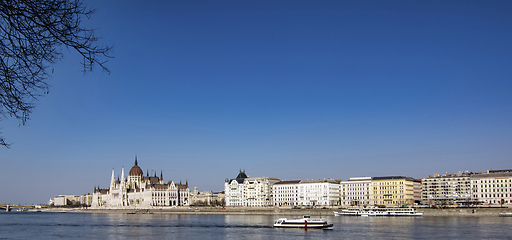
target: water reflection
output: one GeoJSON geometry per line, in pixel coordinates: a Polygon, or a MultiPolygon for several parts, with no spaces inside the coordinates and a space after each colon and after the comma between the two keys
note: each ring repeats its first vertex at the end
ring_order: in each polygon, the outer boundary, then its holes
{"type": "Polygon", "coordinates": [[[344,217],[324,216],[323,218],[334,224],[334,230],[273,229],[272,222],[280,216],[248,215],[194,215],[152,214],[81,214],[73,213],[61,214],[57,213],[39,214],[33,214],[0,214],[0,232],[3,238],[26,239],[32,238],[39,239],[150,239],[156,238],[175,239],[248,239],[266,240],[275,239],[424,239],[502,239],[509,238],[508,230],[512,225],[512,218],[486,217],[430,217],[408,218],[384,218],[344,217]]]}

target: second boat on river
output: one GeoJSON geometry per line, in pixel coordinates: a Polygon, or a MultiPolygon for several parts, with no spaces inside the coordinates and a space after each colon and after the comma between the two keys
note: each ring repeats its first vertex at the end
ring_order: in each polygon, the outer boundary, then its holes
{"type": "Polygon", "coordinates": [[[334,212],[335,216],[344,216],[342,215],[349,216],[423,216],[423,212],[418,212],[413,208],[386,208],[368,207],[363,208],[350,208],[346,210],[342,210],[342,212],[334,212]]]}

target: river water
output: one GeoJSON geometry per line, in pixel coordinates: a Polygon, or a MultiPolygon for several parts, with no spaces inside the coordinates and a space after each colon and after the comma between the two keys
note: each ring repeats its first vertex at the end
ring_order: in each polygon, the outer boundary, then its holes
{"type": "Polygon", "coordinates": [[[0,212],[0,239],[154,239],[259,239],[263,240],[280,239],[396,239],[512,239],[512,218],[506,217],[400,217],[390,218],[321,216],[327,221],[334,224],[334,230],[272,229],[273,221],[281,216],[255,215],[186,215],[164,214],[96,214],[88,213],[0,212]]]}

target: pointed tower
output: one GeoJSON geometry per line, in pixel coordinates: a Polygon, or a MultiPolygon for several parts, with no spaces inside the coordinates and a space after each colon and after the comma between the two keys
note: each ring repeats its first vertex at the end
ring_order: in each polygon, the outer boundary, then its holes
{"type": "Polygon", "coordinates": [[[115,187],[115,180],[114,169],[112,169],[112,173],[110,187],[110,191],[112,191],[115,187]]]}
{"type": "Polygon", "coordinates": [[[160,180],[160,182],[163,183],[163,174],[161,169],[160,180]]]}
{"type": "Polygon", "coordinates": [[[125,185],[125,180],[124,167],[122,168],[121,181],[121,187],[123,188],[127,187],[125,185]]]}

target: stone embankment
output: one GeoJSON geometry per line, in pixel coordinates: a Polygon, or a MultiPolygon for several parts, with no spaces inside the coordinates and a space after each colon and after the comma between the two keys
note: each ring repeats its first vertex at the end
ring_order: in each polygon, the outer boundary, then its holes
{"type": "MultiPolygon", "coordinates": [[[[101,213],[113,213],[160,214],[204,214],[227,215],[231,214],[236,215],[269,215],[292,216],[312,215],[313,216],[326,216],[333,215],[334,211],[340,212],[342,209],[337,208],[317,209],[298,209],[269,207],[256,208],[242,207],[228,207],[224,208],[216,207],[180,207],[178,208],[168,208],[144,210],[131,210],[127,209],[123,210],[93,209],[77,209],[73,211],[78,212],[101,213]]],[[[472,217],[495,216],[499,216],[500,213],[512,213],[512,208],[484,207],[480,208],[446,208],[442,209],[428,208],[418,208],[416,211],[423,212],[425,217],[472,217]]]]}
{"type": "Polygon", "coordinates": [[[424,216],[439,216],[445,217],[458,216],[471,217],[494,216],[499,216],[500,213],[512,213],[512,208],[508,208],[486,207],[481,208],[447,208],[443,209],[425,208],[421,208],[417,211],[424,212],[424,216]]]}
{"type": "Polygon", "coordinates": [[[228,207],[224,208],[204,207],[179,207],[177,208],[159,208],[146,210],[120,209],[76,209],[72,211],[77,212],[102,213],[128,213],[145,214],[149,213],[175,214],[195,214],[230,215],[228,214],[237,215],[287,215],[292,216],[315,215],[333,215],[333,211],[338,211],[338,209],[297,209],[285,208],[263,207],[258,208],[256,207],[252,208],[248,207],[228,207]]]}

